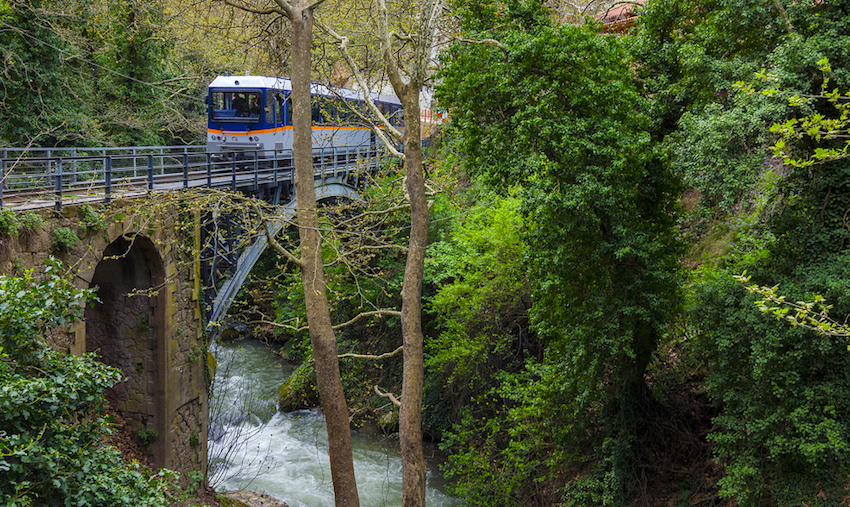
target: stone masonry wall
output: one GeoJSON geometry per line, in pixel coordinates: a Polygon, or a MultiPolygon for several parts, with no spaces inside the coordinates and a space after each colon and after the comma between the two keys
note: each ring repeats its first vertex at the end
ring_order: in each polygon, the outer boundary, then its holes
{"type": "Polygon", "coordinates": [[[74,272],[79,287],[97,287],[102,303],[87,309],[85,321],[47,338],[55,349],[75,354],[97,350],[104,362],[123,371],[127,381],[114,387],[107,396],[134,429],[154,430],[157,436],[149,445],[153,465],[179,471],[185,482],[192,471],[206,472],[207,398],[205,363],[206,352],[199,303],[198,261],[176,247],[193,239],[181,237],[174,227],[148,225],[158,223],[153,219],[143,229],[131,219],[133,208],[114,205],[99,210],[106,219],[106,230],[88,231],[81,227],[79,207],[67,206],[61,212],[38,210],[45,223],[40,230],[0,236],[0,273],[11,274],[40,266],[52,253],[74,272]],[[59,226],[74,230],[82,242],[68,251],[52,248],[51,231],[59,226]],[[150,289],[149,294],[128,296],[135,289],[150,289]],[[103,257],[120,256],[116,260],[103,257]]]}

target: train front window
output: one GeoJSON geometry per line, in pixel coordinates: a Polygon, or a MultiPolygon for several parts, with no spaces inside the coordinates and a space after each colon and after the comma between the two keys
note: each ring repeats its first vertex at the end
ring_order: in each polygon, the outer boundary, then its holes
{"type": "Polygon", "coordinates": [[[248,92],[240,91],[215,91],[210,93],[211,120],[215,122],[224,122],[255,123],[260,122],[262,109],[262,93],[259,91],[252,91],[248,92]]]}

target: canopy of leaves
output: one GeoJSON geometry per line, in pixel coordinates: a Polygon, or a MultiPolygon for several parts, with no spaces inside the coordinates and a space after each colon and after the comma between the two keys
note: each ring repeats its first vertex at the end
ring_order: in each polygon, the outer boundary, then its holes
{"type": "MultiPolygon", "coordinates": [[[[848,161],[828,161],[802,169],[789,166],[770,149],[777,137],[773,124],[787,125],[794,116],[837,118],[841,113],[822,92],[825,81],[841,88],[848,86],[850,2],[783,2],[786,19],[773,2],[727,1],[671,2],[663,0],[646,3],[634,44],[646,92],[652,94],[670,167],[701,196],[696,215],[684,224],[693,228],[701,216],[703,226],[725,229],[728,256],[692,273],[690,320],[700,332],[689,344],[691,352],[707,359],[706,391],[720,411],[710,438],[716,459],[726,465],[718,493],[743,505],[793,505],[838,502],[847,479],[848,447],[848,407],[836,401],[847,397],[846,367],[846,342],[765,318],[732,278],[746,269],[760,286],[781,285],[789,297],[806,301],[821,295],[836,303],[835,314],[846,315],[850,309],[842,303],[849,283],[846,272],[847,253],[848,161]],[[725,220],[722,225],[703,220],[707,216],[725,220]],[[823,71],[824,58],[833,64],[829,72],[823,71]],[[794,102],[794,95],[814,98],[794,102]]],[[[804,138],[785,145],[797,155],[815,151],[813,139],[804,138]]],[[[701,227],[694,232],[694,240],[706,241],[717,235],[701,227]]]]}
{"type": "MultiPolygon", "coordinates": [[[[553,26],[538,11],[510,2],[503,20],[486,36],[498,40],[498,44],[459,44],[450,51],[439,95],[440,102],[453,104],[452,129],[455,154],[468,172],[485,177],[496,189],[519,184],[527,247],[526,267],[534,301],[530,311],[534,328],[549,349],[542,368],[534,369],[539,397],[515,393],[514,398],[536,408],[523,417],[561,446],[577,445],[592,434],[614,437],[620,450],[628,449],[631,406],[642,399],[644,370],[659,338],[658,325],[676,310],[679,244],[673,233],[675,211],[672,202],[678,186],[655,157],[650,134],[651,120],[641,112],[648,110],[632,79],[628,52],[618,38],[599,36],[589,27],[553,26]],[[535,415],[544,412],[559,424],[550,427],[535,415]]],[[[601,487],[616,499],[623,491],[628,459],[615,464],[614,478],[601,487]]],[[[473,34],[481,18],[471,21],[473,34]]]]}
{"type": "Polygon", "coordinates": [[[207,80],[187,76],[186,68],[193,68],[175,49],[163,27],[162,5],[157,2],[144,5],[132,2],[91,3],[44,0],[25,2],[12,0],[0,22],[0,60],[2,64],[0,106],[4,120],[0,128],[0,145],[23,146],[31,142],[38,146],[108,146],[189,144],[198,141],[203,126],[201,97],[207,80]]]}

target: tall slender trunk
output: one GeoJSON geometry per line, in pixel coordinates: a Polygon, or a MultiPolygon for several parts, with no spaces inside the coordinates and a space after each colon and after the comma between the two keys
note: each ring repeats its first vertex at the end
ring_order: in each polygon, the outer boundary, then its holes
{"type": "Polygon", "coordinates": [[[426,465],[422,449],[421,414],[424,377],[423,336],[421,318],[421,299],[428,231],[429,213],[425,184],[420,137],[419,88],[408,87],[401,97],[403,103],[405,122],[404,144],[406,181],[410,204],[411,230],[408,253],[401,295],[402,299],[401,320],[403,343],[403,381],[399,422],[399,432],[403,474],[402,493],[404,507],[421,507],[425,505],[425,491],[426,465]]]}
{"type": "Polygon", "coordinates": [[[353,466],[351,436],[347,406],[341,382],[336,339],[330,316],[324,277],[312,162],[310,83],[313,10],[305,7],[306,2],[302,1],[294,5],[292,20],[292,49],[293,67],[292,76],[293,124],[293,151],[295,166],[295,182],[297,202],[297,214],[301,251],[301,274],[309,331],[314,357],[318,388],[327,425],[331,473],[336,507],[359,507],[359,500],[353,466]]]}

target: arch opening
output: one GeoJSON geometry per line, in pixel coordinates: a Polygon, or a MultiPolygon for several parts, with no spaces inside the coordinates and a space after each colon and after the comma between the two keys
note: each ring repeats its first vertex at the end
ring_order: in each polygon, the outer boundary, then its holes
{"type": "Polygon", "coordinates": [[[122,236],[105,248],[103,258],[96,267],[90,286],[96,288],[99,301],[86,308],[86,352],[97,352],[103,363],[121,369],[126,380],[117,384],[106,393],[111,406],[120,414],[125,426],[142,445],[151,466],[159,468],[165,465],[165,416],[162,412],[164,377],[165,325],[163,292],[156,293],[155,289],[162,286],[164,281],[163,261],[151,239],[138,235],[133,238],[122,236]],[[154,289],[149,295],[144,291],[154,289]]]}

